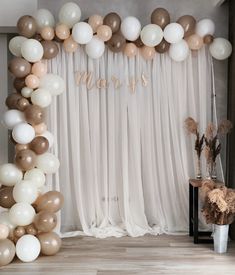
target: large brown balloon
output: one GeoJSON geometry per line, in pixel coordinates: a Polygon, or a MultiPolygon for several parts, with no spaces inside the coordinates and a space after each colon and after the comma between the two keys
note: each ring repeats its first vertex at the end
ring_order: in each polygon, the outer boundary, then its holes
{"type": "Polygon", "coordinates": [[[193,16],[189,15],[185,15],[181,17],[177,20],[177,24],[178,23],[183,27],[184,31],[184,37],[187,37],[193,34],[195,30],[196,22],[195,18],[193,16]]]}
{"type": "Polygon", "coordinates": [[[59,250],[61,246],[61,239],[58,234],[57,234],[54,232],[50,232],[48,233],[44,233],[37,235],[38,238],[40,242],[41,246],[41,253],[44,255],[49,255],[47,256],[55,255],[59,250]]]}
{"type": "Polygon", "coordinates": [[[15,255],[15,246],[13,242],[8,239],[3,239],[5,240],[0,240],[0,267],[8,264],[12,261],[15,255]]]}
{"type": "Polygon", "coordinates": [[[37,28],[37,25],[35,20],[32,16],[26,15],[21,17],[20,17],[17,23],[18,32],[19,34],[28,38],[30,38],[34,36],[36,32],[37,28]]]}
{"type": "Polygon", "coordinates": [[[154,10],[151,15],[151,22],[152,24],[156,24],[160,26],[163,30],[170,22],[170,17],[169,13],[166,9],[162,8],[158,8],[154,10]]]}
{"type": "Polygon", "coordinates": [[[211,35],[206,35],[205,37],[204,35],[203,42],[208,45],[212,43],[214,39],[215,38],[211,35]]]}
{"type": "Polygon", "coordinates": [[[35,216],[34,220],[34,224],[37,230],[44,233],[52,231],[56,226],[57,222],[57,219],[56,214],[48,211],[41,211],[35,216]]]}
{"type": "Polygon", "coordinates": [[[121,19],[119,15],[116,13],[113,12],[108,14],[104,17],[103,24],[109,26],[111,28],[112,32],[113,33],[117,32],[120,28],[121,23],[121,19]]]}
{"type": "Polygon", "coordinates": [[[14,57],[9,63],[8,69],[15,77],[19,78],[23,78],[30,74],[31,70],[31,64],[27,61],[25,59],[18,57],[14,57]]]}
{"type": "Polygon", "coordinates": [[[25,117],[28,123],[30,123],[32,125],[36,125],[41,123],[44,122],[45,118],[45,114],[44,110],[40,107],[36,105],[28,105],[30,106],[26,107],[25,112],[24,110],[25,117]]]}
{"type": "Polygon", "coordinates": [[[46,193],[39,197],[35,203],[36,207],[36,211],[39,212],[43,210],[55,213],[56,212],[60,210],[64,202],[64,198],[62,194],[60,192],[56,191],[50,191],[46,193]]]}
{"type": "Polygon", "coordinates": [[[44,153],[47,152],[48,148],[49,148],[49,144],[48,140],[44,137],[42,136],[38,136],[37,138],[36,136],[30,144],[30,149],[35,152],[35,153],[39,155],[44,153]]]}
{"type": "Polygon", "coordinates": [[[17,153],[15,157],[15,163],[19,169],[20,168],[23,171],[27,171],[33,169],[35,166],[36,160],[36,156],[34,152],[32,150],[26,149],[27,150],[22,150],[17,153]]]}
{"type": "Polygon", "coordinates": [[[108,46],[111,51],[115,53],[121,52],[123,50],[126,43],[126,41],[124,37],[122,35],[118,34],[114,34],[111,38],[107,43],[108,46]]]}
{"type": "Polygon", "coordinates": [[[23,97],[21,98],[17,101],[16,109],[17,108],[19,110],[23,112],[26,108],[26,107],[30,105],[29,100],[23,97]]]}
{"type": "Polygon", "coordinates": [[[164,38],[156,47],[155,45],[155,50],[159,53],[161,54],[167,52],[169,49],[170,45],[164,38]]]}
{"type": "Polygon", "coordinates": [[[13,187],[5,187],[0,189],[0,206],[4,208],[10,208],[16,203],[13,197],[13,187]]]}
{"type": "Polygon", "coordinates": [[[13,85],[15,89],[19,92],[20,92],[22,91],[20,90],[26,86],[25,83],[25,78],[15,78],[13,82],[13,85]]]}
{"type": "Polygon", "coordinates": [[[7,97],[5,102],[6,106],[10,109],[17,109],[17,105],[18,101],[19,100],[23,98],[21,94],[15,93],[10,94],[8,97],[7,97]]]}
{"type": "Polygon", "coordinates": [[[22,226],[17,226],[14,230],[13,235],[14,233],[14,237],[18,239],[19,238],[26,234],[25,228],[22,226]]]}
{"type": "Polygon", "coordinates": [[[45,59],[51,59],[53,58],[58,54],[59,50],[59,49],[56,43],[52,41],[48,41],[50,40],[46,41],[42,41],[41,43],[43,47],[44,52],[43,57],[45,59]]]}

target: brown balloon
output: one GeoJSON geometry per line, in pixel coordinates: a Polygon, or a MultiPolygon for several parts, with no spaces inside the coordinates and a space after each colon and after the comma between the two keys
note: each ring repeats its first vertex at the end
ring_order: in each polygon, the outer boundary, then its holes
{"type": "Polygon", "coordinates": [[[144,45],[144,44],[141,39],[140,37],[136,40],[132,42],[139,48],[143,47],[144,45]]]}
{"type": "Polygon", "coordinates": [[[31,224],[27,226],[26,227],[25,229],[27,234],[33,235],[37,235],[38,234],[38,230],[36,229],[34,224],[31,224]]]}
{"type": "Polygon", "coordinates": [[[25,83],[25,78],[15,78],[13,84],[14,88],[19,92],[21,92],[21,89],[25,87],[26,86],[25,83]]]}
{"type": "Polygon", "coordinates": [[[4,208],[10,208],[16,203],[13,197],[13,187],[5,187],[0,189],[0,206],[4,208]]]}
{"type": "Polygon", "coordinates": [[[116,13],[113,12],[108,14],[104,17],[103,24],[109,26],[111,28],[112,32],[113,33],[117,32],[120,28],[121,23],[121,19],[119,15],[116,13]]]}
{"type": "Polygon", "coordinates": [[[8,69],[15,77],[19,78],[23,78],[30,74],[31,70],[31,64],[27,61],[25,59],[18,57],[14,57],[9,63],[8,69]]]}
{"type": "Polygon", "coordinates": [[[21,111],[23,111],[27,108],[26,107],[30,105],[29,100],[25,98],[20,98],[17,102],[16,108],[21,111]]]}
{"type": "Polygon", "coordinates": [[[20,168],[23,171],[27,171],[33,169],[35,166],[36,160],[36,156],[34,152],[32,150],[26,149],[27,150],[22,150],[17,153],[15,157],[15,163],[19,169],[20,168]]]}
{"type": "Polygon", "coordinates": [[[2,239],[4,240],[0,240],[0,267],[9,264],[13,259],[15,255],[15,246],[13,242],[8,239],[2,239]]]}
{"type": "Polygon", "coordinates": [[[40,42],[44,40],[43,39],[39,33],[37,33],[33,36],[33,40],[34,39],[40,42]]]}
{"type": "Polygon", "coordinates": [[[17,226],[14,230],[14,232],[13,233],[15,238],[19,238],[26,234],[25,228],[22,226],[17,226]]]}
{"type": "Polygon", "coordinates": [[[41,211],[35,216],[34,220],[34,224],[37,230],[44,233],[52,231],[56,226],[57,222],[57,219],[56,214],[48,211],[41,211]]]}
{"type": "Polygon", "coordinates": [[[24,110],[25,117],[28,123],[30,123],[32,125],[36,125],[41,123],[44,122],[45,118],[45,114],[44,110],[40,107],[36,105],[28,105],[30,106],[26,107],[25,112],[24,110]]]}
{"type": "Polygon", "coordinates": [[[37,138],[36,136],[30,144],[30,149],[36,153],[38,155],[45,153],[48,149],[49,147],[49,143],[47,139],[43,136],[38,136],[37,138]]]}
{"type": "Polygon", "coordinates": [[[44,255],[49,255],[47,256],[55,255],[59,250],[61,246],[61,239],[58,234],[57,234],[54,232],[50,232],[48,233],[44,233],[37,235],[38,238],[40,242],[41,246],[41,253],[44,255]]]}
{"type": "Polygon", "coordinates": [[[42,41],[41,43],[43,47],[44,53],[43,58],[46,59],[51,59],[53,58],[58,54],[59,50],[59,49],[56,43],[52,41],[48,41],[50,40],[46,41],[42,41]]]}
{"type": "Polygon", "coordinates": [[[111,38],[107,43],[107,44],[110,50],[115,53],[121,52],[123,50],[126,43],[126,41],[124,37],[122,35],[118,34],[114,34],[114,36],[113,34],[111,38]]]}
{"type": "Polygon", "coordinates": [[[11,94],[7,97],[5,102],[6,106],[10,109],[17,109],[17,105],[18,101],[19,100],[23,98],[22,95],[21,95],[17,93],[13,93],[11,94]]]}
{"type": "Polygon", "coordinates": [[[21,17],[20,17],[17,23],[18,32],[19,34],[28,38],[30,38],[34,36],[36,32],[37,28],[37,25],[35,20],[32,16],[26,15],[21,17]]]}
{"type": "Polygon", "coordinates": [[[208,45],[212,43],[214,39],[215,38],[211,35],[208,35],[204,36],[203,40],[204,44],[207,44],[208,45]]]}
{"type": "Polygon", "coordinates": [[[169,49],[170,45],[164,38],[156,47],[155,45],[155,50],[159,53],[161,54],[167,52],[169,49]]]}
{"type": "Polygon", "coordinates": [[[170,17],[169,13],[166,9],[162,8],[158,8],[154,10],[151,15],[151,22],[152,24],[156,24],[160,26],[163,30],[170,22],[170,17]]]}
{"type": "Polygon", "coordinates": [[[55,213],[56,212],[60,210],[64,202],[64,198],[62,194],[60,192],[56,191],[50,191],[48,192],[47,192],[38,198],[36,202],[35,203],[36,207],[36,211],[39,212],[43,210],[55,213]]]}
{"type": "Polygon", "coordinates": [[[181,16],[177,21],[177,23],[178,23],[183,27],[184,31],[184,37],[187,37],[193,34],[194,34],[196,23],[196,21],[194,17],[190,15],[183,15],[185,16],[181,16]]]}

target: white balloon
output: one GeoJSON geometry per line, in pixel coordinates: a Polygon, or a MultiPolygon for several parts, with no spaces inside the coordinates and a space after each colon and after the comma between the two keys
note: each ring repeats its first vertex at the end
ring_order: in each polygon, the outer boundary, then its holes
{"type": "Polygon", "coordinates": [[[142,41],[146,46],[153,47],[157,45],[162,41],[163,37],[163,32],[161,28],[157,25],[153,24],[148,24],[142,29],[141,34],[141,39],[142,41]]]}
{"type": "Polygon", "coordinates": [[[44,89],[40,88],[36,90],[31,94],[31,99],[32,103],[39,106],[43,108],[47,107],[51,104],[52,98],[52,97],[49,91],[48,91],[44,89]]]}
{"type": "Polygon", "coordinates": [[[33,91],[34,90],[28,87],[25,87],[21,89],[21,92],[22,96],[26,97],[24,98],[29,98],[31,95],[33,91]]]}
{"type": "Polygon", "coordinates": [[[211,54],[215,59],[219,60],[223,60],[227,58],[231,55],[232,51],[232,46],[230,42],[226,39],[222,38],[215,38],[209,48],[209,50],[211,54]]]}
{"type": "Polygon", "coordinates": [[[17,124],[13,129],[12,134],[13,139],[18,143],[23,144],[27,144],[31,142],[34,139],[35,135],[35,131],[33,127],[27,123],[19,123],[21,124],[17,124]]]}
{"type": "Polygon", "coordinates": [[[35,215],[35,211],[33,207],[28,203],[24,202],[21,202],[14,204],[9,211],[9,217],[11,222],[19,226],[25,226],[30,224],[33,222],[35,215]]]}
{"type": "Polygon", "coordinates": [[[189,52],[189,48],[187,43],[186,41],[182,39],[180,42],[176,43],[170,45],[169,52],[170,57],[175,61],[179,62],[185,60],[188,56],[189,52]]]}
{"type": "Polygon", "coordinates": [[[38,195],[37,187],[36,187],[32,181],[28,180],[22,180],[15,185],[13,189],[13,197],[16,202],[23,202],[31,204],[37,199],[38,195]]]}
{"type": "Polygon", "coordinates": [[[139,37],[141,30],[141,24],[139,20],[136,17],[130,16],[124,19],[121,24],[121,31],[123,35],[126,39],[130,41],[134,41],[139,37]]]}
{"type": "Polygon", "coordinates": [[[40,88],[47,89],[45,90],[49,91],[52,96],[54,95],[58,95],[62,93],[65,89],[65,83],[63,79],[58,75],[54,74],[45,74],[40,80],[40,88]]]}
{"type": "Polygon", "coordinates": [[[75,41],[80,44],[86,44],[90,42],[93,36],[93,31],[91,27],[88,23],[84,22],[79,22],[81,23],[76,23],[73,27],[72,32],[72,36],[75,41]]]}
{"type": "Polygon", "coordinates": [[[46,9],[38,9],[34,16],[35,19],[37,24],[38,30],[39,31],[43,28],[47,26],[52,27],[52,29],[55,25],[55,21],[54,17],[50,11],[46,9]]]}
{"type": "Polygon", "coordinates": [[[80,21],[81,15],[81,10],[79,6],[75,3],[71,2],[67,2],[69,3],[64,4],[61,8],[58,15],[59,19],[60,22],[66,25],[70,28],[72,28],[74,24],[75,24],[80,21]]]}
{"type": "Polygon", "coordinates": [[[86,52],[89,57],[95,59],[100,58],[103,54],[105,49],[105,45],[104,42],[100,39],[98,37],[94,36],[91,41],[87,44],[86,43],[85,50],[86,52]]]}
{"type": "Polygon", "coordinates": [[[31,262],[35,260],[39,256],[41,248],[40,242],[37,237],[36,237],[32,235],[26,234],[19,239],[16,244],[16,254],[19,259],[23,262],[31,262]]]}
{"type": "Polygon", "coordinates": [[[13,231],[17,225],[11,222],[10,218],[9,217],[9,211],[4,211],[0,213],[0,224],[2,224],[7,225],[10,231],[10,232],[14,232],[13,231]]]}
{"type": "Polygon", "coordinates": [[[16,36],[12,38],[9,43],[9,49],[12,54],[18,57],[22,56],[21,55],[21,47],[23,43],[24,42],[28,39],[27,38],[22,36],[16,36]]]}
{"type": "Polygon", "coordinates": [[[213,35],[215,31],[215,26],[214,22],[210,19],[203,19],[199,21],[196,25],[195,33],[202,37],[203,37],[207,35],[213,35]]]}
{"type": "Polygon", "coordinates": [[[24,178],[25,180],[29,180],[32,182],[32,186],[33,185],[37,188],[42,188],[40,187],[44,186],[46,179],[44,174],[43,171],[37,168],[33,168],[33,169],[26,171],[26,173],[24,174],[24,178]]]}
{"type": "Polygon", "coordinates": [[[27,39],[26,41],[22,43],[21,49],[21,53],[22,55],[27,61],[32,62],[36,62],[41,60],[43,56],[43,48],[42,44],[38,41],[34,39],[27,39]]]}
{"type": "Polygon", "coordinates": [[[45,131],[44,133],[39,136],[43,136],[48,140],[49,144],[49,148],[51,148],[53,146],[54,142],[54,137],[52,133],[48,131],[45,131]]]}
{"type": "Polygon", "coordinates": [[[23,177],[23,173],[22,172],[15,164],[8,163],[0,166],[0,181],[3,185],[8,186],[14,186],[17,182],[21,181],[23,177]]]}
{"type": "Polygon", "coordinates": [[[5,126],[9,129],[13,129],[16,125],[20,123],[25,122],[25,117],[23,112],[13,109],[5,112],[3,116],[3,122],[5,126]]]}
{"type": "Polygon", "coordinates": [[[46,174],[52,174],[56,172],[59,169],[60,163],[57,157],[50,153],[45,153],[41,155],[39,155],[37,156],[36,163],[36,167],[40,169],[46,174]]]}
{"type": "Polygon", "coordinates": [[[171,23],[167,25],[164,30],[164,38],[167,42],[172,44],[181,41],[184,36],[184,30],[182,26],[180,24],[176,23],[171,23]]]}

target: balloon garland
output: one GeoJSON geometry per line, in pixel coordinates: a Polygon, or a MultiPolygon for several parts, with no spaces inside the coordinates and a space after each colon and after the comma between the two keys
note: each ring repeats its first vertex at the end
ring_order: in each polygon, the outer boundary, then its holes
{"type": "Polygon", "coordinates": [[[43,194],[43,189],[46,180],[45,175],[55,173],[60,165],[59,160],[47,150],[53,146],[53,136],[47,129],[45,122],[45,108],[50,105],[53,97],[61,94],[65,89],[64,80],[58,75],[47,73],[47,65],[42,60],[52,59],[58,54],[59,50],[57,43],[63,43],[64,50],[68,53],[72,53],[78,50],[79,45],[84,45],[87,55],[91,58],[96,59],[101,57],[105,50],[105,44],[114,53],[123,52],[127,57],[132,58],[140,51],[143,58],[151,61],[156,53],[161,54],[168,52],[170,57],[177,62],[185,60],[191,50],[199,50],[204,44],[209,46],[209,51],[214,58],[221,60],[228,58],[233,50],[229,41],[223,38],[214,38],[215,26],[212,20],[204,19],[197,22],[192,15],[184,15],[175,22],[170,23],[170,16],[167,10],[160,8],[155,9],[151,15],[151,23],[142,28],[139,20],[135,17],[129,16],[122,20],[118,14],[113,12],[103,17],[99,15],[93,15],[83,22],[79,22],[81,18],[81,10],[77,4],[70,2],[62,6],[59,12],[59,22],[56,26],[54,17],[47,9],[41,9],[37,11],[34,17],[27,15],[21,17],[17,24],[19,35],[11,39],[9,43],[9,50],[15,56],[9,63],[9,71],[13,74],[15,91],[6,98],[6,106],[10,109],[3,115],[3,123],[12,133],[12,139],[15,144],[15,162],[0,165],[0,206],[6,209],[0,216],[0,266],[8,264],[12,261],[15,255],[23,262],[30,262],[36,259],[40,253],[44,255],[53,255],[57,253],[61,245],[61,239],[53,230],[57,223],[56,212],[61,209],[63,202],[63,195],[56,191],[50,191],[43,194]]]}

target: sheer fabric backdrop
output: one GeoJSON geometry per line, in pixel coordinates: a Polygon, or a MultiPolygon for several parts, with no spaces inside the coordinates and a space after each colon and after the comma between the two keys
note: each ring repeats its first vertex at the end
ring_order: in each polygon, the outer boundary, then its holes
{"type": "Polygon", "coordinates": [[[48,178],[47,189],[58,189],[65,195],[65,202],[58,229],[63,237],[83,234],[101,237],[130,235],[135,237],[148,233],[155,234],[166,233],[171,234],[188,231],[188,179],[194,176],[194,164],[193,139],[186,134],[183,124],[186,117],[191,116],[199,121],[200,129],[204,132],[207,122],[211,119],[212,71],[212,61],[207,49],[203,48],[197,53],[192,53],[185,62],[177,63],[171,60],[167,54],[156,54],[154,61],[144,61],[140,55],[130,60],[122,54],[114,54],[107,50],[102,58],[95,60],[89,59],[81,47],[75,54],[67,54],[61,48],[60,53],[55,59],[48,61],[48,70],[62,76],[66,80],[67,90],[53,102],[48,115],[49,128],[55,136],[55,144],[52,150],[56,153],[61,161],[60,173],[48,178]],[[110,82],[108,88],[91,88],[84,84],[76,85],[75,71],[84,72],[93,72],[93,80],[105,79],[110,82]],[[138,79],[136,87],[132,79],[138,79]],[[117,88],[119,82],[115,78],[120,80],[121,87],[117,88]],[[113,85],[112,79],[117,85],[113,85]]]}

